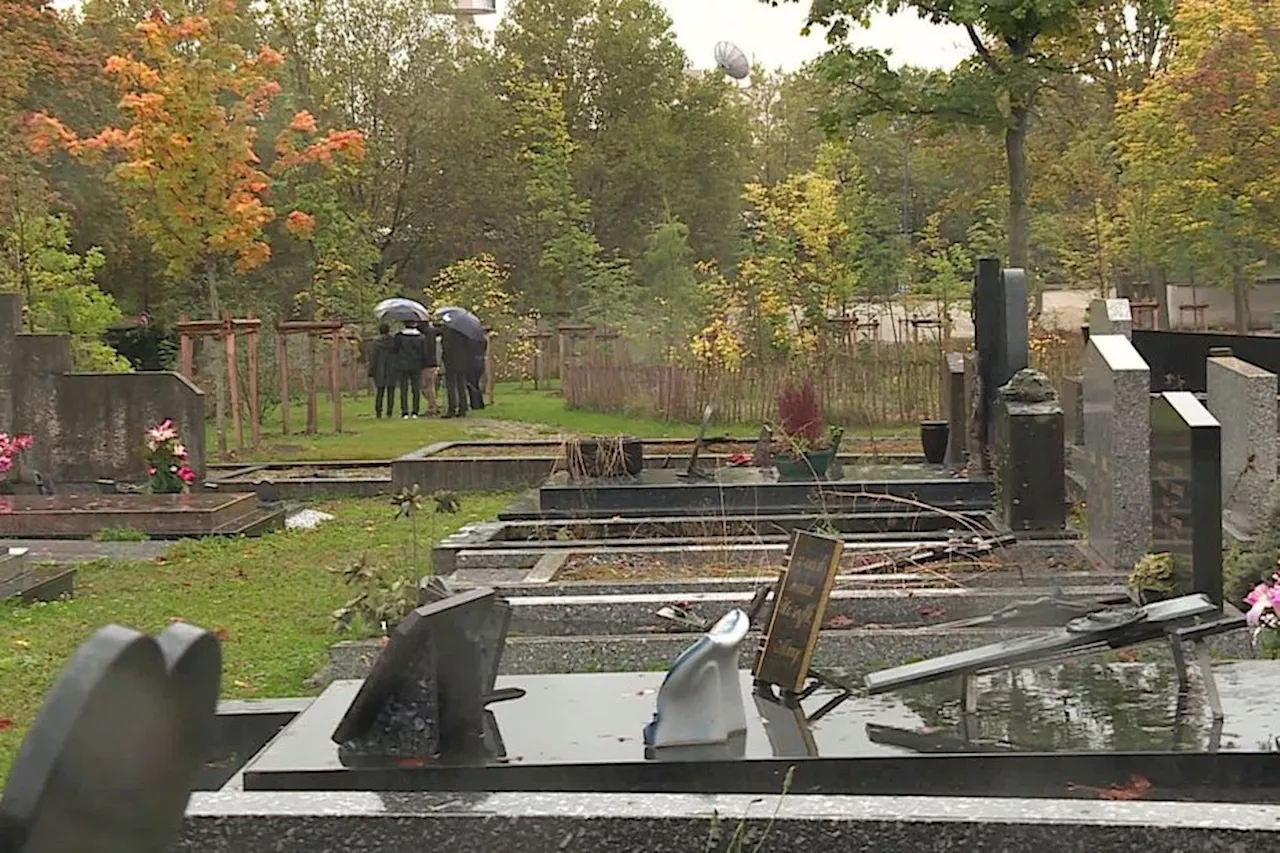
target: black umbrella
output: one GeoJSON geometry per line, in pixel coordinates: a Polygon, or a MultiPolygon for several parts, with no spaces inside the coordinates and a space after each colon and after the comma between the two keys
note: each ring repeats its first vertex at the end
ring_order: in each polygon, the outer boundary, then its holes
{"type": "Polygon", "coordinates": [[[457,332],[474,341],[483,341],[487,339],[481,321],[472,313],[462,308],[456,307],[443,307],[435,311],[444,326],[457,332]]]}

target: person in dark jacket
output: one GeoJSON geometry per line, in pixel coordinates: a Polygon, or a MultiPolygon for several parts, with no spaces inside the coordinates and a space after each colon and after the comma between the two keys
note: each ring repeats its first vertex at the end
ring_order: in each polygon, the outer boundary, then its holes
{"type": "Polygon", "coordinates": [[[393,342],[389,327],[385,322],[379,325],[379,337],[372,343],[369,360],[368,374],[376,389],[375,404],[375,416],[380,420],[383,416],[384,399],[386,417],[391,418],[394,403],[396,376],[392,361],[392,350],[393,342]]]}
{"type": "Polygon", "coordinates": [[[475,410],[481,410],[485,408],[483,388],[483,382],[486,369],[487,339],[469,341],[471,350],[468,366],[467,387],[471,408],[475,410]]]}
{"type": "Polygon", "coordinates": [[[420,417],[421,393],[421,376],[427,360],[425,337],[419,329],[416,321],[408,321],[403,329],[395,335],[392,346],[393,362],[400,393],[400,405],[402,418],[416,418],[420,417]],[[412,411],[409,407],[410,390],[412,394],[412,411]]]}
{"type": "Polygon", "coordinates": [[[472,350],[471,341],[466,336],[455,330],[446,326],[441,335],[443,361],[448,409],[445,418],[466,417],[468,402],[467,376],[470,370],[472,350]]]}
{"type": "Polygon", "coordinates": [[[439,345],[440,329],[429,323],[424,323],[419,327],[424,335],[426,361],[422,377],[422,385],[427,398],[428,413],[433,417],[439,415],[439,409],[437,393],[439,371],[439,345]]]}

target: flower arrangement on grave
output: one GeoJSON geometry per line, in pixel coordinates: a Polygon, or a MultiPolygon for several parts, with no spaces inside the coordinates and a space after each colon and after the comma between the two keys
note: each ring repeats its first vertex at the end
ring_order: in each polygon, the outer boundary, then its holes
{"type": "Polygon", "coordinates": [[[781,477],[785,479],[804,479],[824,476],[837,453],[844,431],[834,427],[826,430],[823,413],[811,379],[806,379],[802,386],[790,382],[780,393],[777,401],[778,423],[782,447],[776,455],[775,463],[781,477]]]}
{"type": "Polygon", "coordinates": [[[1262,657],[1268,659],[1280,659],[1280,571],[1257,585],[1243,600],[1251,607],[1246,614],[1247,624],[1254,629],[1252,638],[1262,657]]]}
{"type": "Polygon", "coordinates": [[[0,432],[0,481],[11,470],[19,454],[33,446],[34,442],[32,437],[28,434],[22,434],[11,436],[7,433],[0,432]]]}
{"type": "Polygon", "coordinates": [[[176,427],[171,419],[167,419],[146,431],[145,454],[149,478],[149,491],[154,494],[175,494],[188,492],[197,475],[188,463],[188,452],[182,443],[176,427]]]}

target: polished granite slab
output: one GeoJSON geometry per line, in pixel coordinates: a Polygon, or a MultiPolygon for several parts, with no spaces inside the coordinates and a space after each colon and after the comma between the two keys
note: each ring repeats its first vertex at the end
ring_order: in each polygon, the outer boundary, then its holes
{"type": "MultiPolygon", "coordinates": [[[[1076,787],[1105,789],[1139,774],[1152,781],[1151,798],[1280,802],[1280,763],[1270,751],[1280,735],[1280,709],[1267,699],[1280,685],[1280,668],[1268,662],[1237,662],[1214,667],[1227,716],[1224,729],[1215,732],[1198,688],[1180,700],[1171,668],[1095,661],[1060,664],[981,677],[979,691],[980,727],[967,732],[980,746],[963,754],[923,754],[916,748],[873,740],[868,726],[955,738],[959,721],[957,686],[947,681],[893,694],[847,700],[809,727],[783,707],[747,699],[748,733],[725,752],[646,757],[640,731],[652,714],[661,672],[512,677],[499,679],[498,687],[519,686],[529,691],[524,698],[492,707],[507,757],[480,766],[346,766],[329,737],[359,682],[336,682],[244,769],[245,790],[500,790],[766,793],[781,790],[790,768],[796,767],[791,790],[798,793],[1065,796],[1076,787]]],[[[805,704],[810,714],[830,696],[815,696],[805,704]]],[[[743,673],[743,690],[750,691],[749,675],[743,673]]]]}

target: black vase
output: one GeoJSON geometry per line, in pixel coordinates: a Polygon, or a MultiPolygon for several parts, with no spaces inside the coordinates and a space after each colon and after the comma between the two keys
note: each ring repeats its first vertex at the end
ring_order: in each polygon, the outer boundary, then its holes
{"type": "Polygon", "coordinates": [[[941,464],[945,461],[947,447],[949,439],[949,424],[945,421],[923,421],[920,426],[922,447],[925,459],[928,464],[941,464]]]}

